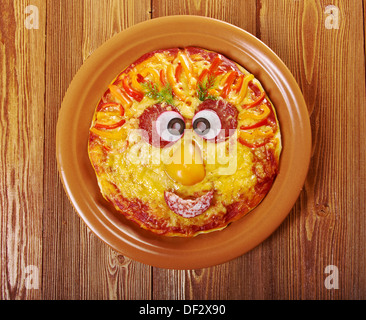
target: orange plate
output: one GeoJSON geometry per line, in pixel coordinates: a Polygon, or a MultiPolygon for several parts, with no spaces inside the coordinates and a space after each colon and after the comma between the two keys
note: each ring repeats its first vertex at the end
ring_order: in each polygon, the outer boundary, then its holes
{"type": "Polygon", "coordinates": [[[176,269],[196,269],[221,264],[242,255],[262,242],[276,230],[290,212],[300,193],[306,177],[310,160],[311,146],[311,132],[308,111],[301,92],[295,80],[288,69],[275,53],[255,37],[243,30],[227,23],[210,18],[194,16],[171,16],[152,20],[138,24],[120,33],[101,46],[84,64],[74,78],[66,94],[61,108],[57,127],[56,148],[59,173],[65,189],[74,207],[87,226],[101,239],[115,250],[137,261],[158,267],[176,269]],[[109,84],[117,74],[145,53],[158,49],[195,46],[219,52],[237,62],[252,73],[262,84],[276,108],[281,127],[283,147],[281,156],[279,173],[272,188],[260,205],[248,215],[221,231],[190,238],[170,238],[156,235],[142,229],[119,214],[104,200],[100,192],[93,169],[89,161],[87,149],[89,127],[97,103],[109,84]]]}

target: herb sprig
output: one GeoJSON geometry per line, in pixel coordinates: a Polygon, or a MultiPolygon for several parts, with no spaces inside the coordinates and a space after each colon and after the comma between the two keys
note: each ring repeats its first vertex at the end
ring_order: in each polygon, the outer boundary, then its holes
{"type": "Polygon", "coordinates": [[[199,100],[204,101],[208,99],[216,100],[217,98],[216,96],[209,94],[209,90],[213,88],[215,85],[215,76],[213,75],[209,75],[202,81],[198,83],[197,93],[199,100]]]}
{"type": "Polygon", "coordinates": [[[165,102],[171,105],[174,105],[174,100],[173,93],[170,83],[166,84],[160,91],[158,85],[150,81],[145,82],[140,84],[145,88],[146,92],[145,95],[152,99],[156,99],[158,103],[165,102]]]}

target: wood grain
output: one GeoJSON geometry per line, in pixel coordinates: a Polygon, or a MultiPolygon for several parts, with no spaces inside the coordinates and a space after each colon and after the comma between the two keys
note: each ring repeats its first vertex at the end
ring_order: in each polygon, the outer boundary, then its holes
{"type": "MultiPolygon", "coordinates": [[[[64,192],[57,175],[54,143],[46,140],[45,157],[45,166],[46,174],[45,183],[49,188],[45,188],[46,210],[49,214],[45,218],[44,224],[49,233],[45,235],[44,266],[49,271],[44,277],[44,283],[55,283],[56,287],[46,286],[43,295],[47,299],[148,299],[150,295],[150,267],[140,264],[118,254],[108,248],[99,240],[82,224],[72,208],[64,192]],[[91,275],[93,279],[93,285],[90,285],[91,275]]],[[[59,2],[49,1],[47,5],[47,15],[53,18],[51,23],[47,25],[47,59],[46,81],[47,85],[46,98],[46,139],[54,139],[58,113],[62,100],[67,88],[73,77],[84,61],[94,50],[116,33],[121,31],[125,28],[146,19],[146,14],[150,9],[149,2],[140,2],[138,11],[133,1],[80,1],[76,3],[72,0],[59,2]],[[62,32],[61,36],[53,31],[56,29],[62,32]]]]}
{"type": "Polygon", "coordinates": [[[72,1],[47,1],[47,15],[48,21],[46,31],[46,67],[45,80],[46,84],[45,105],[45,157],[44,168],[45,172],[44,181],[44,197],[45,201],[44,208],[43,260],[44,270],[48,270],[43,275],[43,299],[77,299],[81,296],[80,287],[80,256],[81,252],[80,229],[80,223],[79,219],[73,210],[59,180],[57,172],[55,141],[56,128],[59,109],[64,95],[70,82],[82,63],[82,58],[80,52],[82,41],[82,28],[83,6],[72,1]]]}
{"type": "MultiPolygon", "coordinates": [[[[108,248],[88,230],[82,225],[81,232],[84,236],[81,237],[81,245],[84,251],[81,254],[80,260],[81,262],[80,269],[83,275],[81,281],[83,287],[88,289],[83,291],[83,299],[151,299],[151,267],[142,264],[134,261],[108,248]],[[91,273],[94,275],[93,286],[89,286],[91,273]]],[[[150,18],[150,1],[132,1],[134,0],[122,1],[117,0],[99,1],[89,0],[84,2],[82,37],[82,57],[83,61],[106,41],[116,34],[135,24],[146,20],[150,18]]]]}
{"type": "MultiPolygon", "coordinates": [[[[0,152],[1,162],[0,171],[1,241],[1,299],[36,299],[40,297],[38,290],[27,290],[28,266],[37,266],[40,277],[42,270],[42,220],[43,198],[43,158],[42,153],[44,141],[44,96],[45,86],[44,82],[45,30],[45,19],[40,19],[38,30],[29,30],[25,28],[25,8],[30,5],[30,1],[6,1],[1,3],[0,36],[0,93],[0,125],[1,147],[0,152]]],[[[32,1],[32,4],[37,5],[40,13],[44,17],[45,6],[43,1],[32,1]]]]}
{"type": "Polygon", "coordinates": [[[364,107],[365,95],[364,52],[360,40],[362,36],[362,2],[333,1],[340,11],[340,29],[326,29],[325,24],[325,8],[329,4],[325,1],[279,2],[274,6],[271,1],[262,1],[261,18],[261,39],[277,52],[294,74],[303,92],[311,117],[313,136],[313,155],[305,188],[296,207],[292,214],[299,216],[297,224],[285,224],[293,248],[283,259],[292,258],[301,281],[290,284],[292,288],[297,288],[292,298],[359,298],[365,295],[365,253],[361,248],[365,240],[365,219],[362,214],[365,210],[364,198],[365,194],[365,150],[359,145],[366,128],[359,122],[365,115],[364,107]],[[324,271],[327,265],[336,265],[341,272],[339,290],[327,290],[324,285],[324,271]],[[353,273],[343,273],[350,265],[353,265],[353,273]],[[278,9],[285,14],[280,18],[274,13],[278,9]],[[347,42],[348,50],[342,49],[347,42]],[[294,225],[298,230],[293,232],[294,225]],[[357,251],[358,260],[354,255],[357,251]],[[356,290],[350,290],[353,285],[356,290]],[[354,238],[357,233],[358,241],[354,238]]]}
{"type": "Polygon", "coordinates": [[[244,1],[228,0],[224,1],[216,0],[188,0],[184,1],[176,0],[152,0],[152,18],[171,15],[194,15],[205,16],[226,21],[239,27],[244,29],[254,35],[256,31],[256,0],[248,0],[244,1]]]}
{"type": "Polygon", "coordinates": [[[363,0],[292,0],[251,0],[247,1],[221,0],[105,0],[57,0],[0,0],[0,134],[1,139],[0,192],[1,299],[179,299],[366,299],[366,152],[365,148],[366,88],[365,62],[366,42],[366,6],[363,0]],[[274,50],[290,69],[302,90],[309,110],[313,135],[312,160],[304,189],[289,216],[273,235],[252,251],[230,262],[206,269],[182,271],[154,268],[131,260],[106,246],[82,223],[68,200],[58,177],[55,153],[55,132],[61,102],[72,79],[82,64],[98,47],[115,34],[139,22],[162,16],[188,14],[207,16],[226,21],[253,33],[274,50]],[[24,25],[27,5],[35,5],[39,11],[39,29],[28,30],[24,25]],[[326,269],[331,264],[339,269],[339,288],[330,290],[325,287],[326,269]],[[326,9],[330,4],[339,9],[339,29],[326,28],[326,9]],[[38,289],[29,288],[29,275],[33,265],[39,273],[38,289]]]}

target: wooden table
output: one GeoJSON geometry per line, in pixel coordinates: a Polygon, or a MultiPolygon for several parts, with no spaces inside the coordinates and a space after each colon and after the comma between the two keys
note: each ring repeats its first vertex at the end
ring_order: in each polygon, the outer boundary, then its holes
{"type": "Polygon", "coordinates": [[[366,299],[366,147],[365,37],[366,3],[361,0],[185,0],[0,0],[0,121],[1,143],[0,155],[1,235],[1,299],[292,299],[366,299]],[[200,270],[182,271],[155,268],[131,260],[112,250],[87,229],[70,204],[58,176],[55,154],[55,135],[59,109],[66,90],[76,72],[92,52],[115,34],[139,22],[158,17],[173,14],[203,15],[227,21],[252,33],[273,49],[290,69],[303,92],[309,111],[313,134],[312,156],[309,174],[302,193],[287,219],[272,236],[252,251],[226,264],[200,270]]]}

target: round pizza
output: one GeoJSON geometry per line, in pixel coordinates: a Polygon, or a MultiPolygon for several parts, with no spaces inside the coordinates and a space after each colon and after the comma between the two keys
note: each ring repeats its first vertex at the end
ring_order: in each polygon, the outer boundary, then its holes
{"type": "Polygon", "coordinates": [[[275,109],[260,82],[243,67],[221,54],[195,47],[158,50],[147,53],[118,74],[106,90],[96,107],[90,129],[88,145],[89,158],[94,169],[101,193],[119,212],[145,229],[163,236],[190,237],[226,228],[229,224],[247,214],[260,203],[269,191],[278,173],[281,145],[280,129],[275,109]]]}

